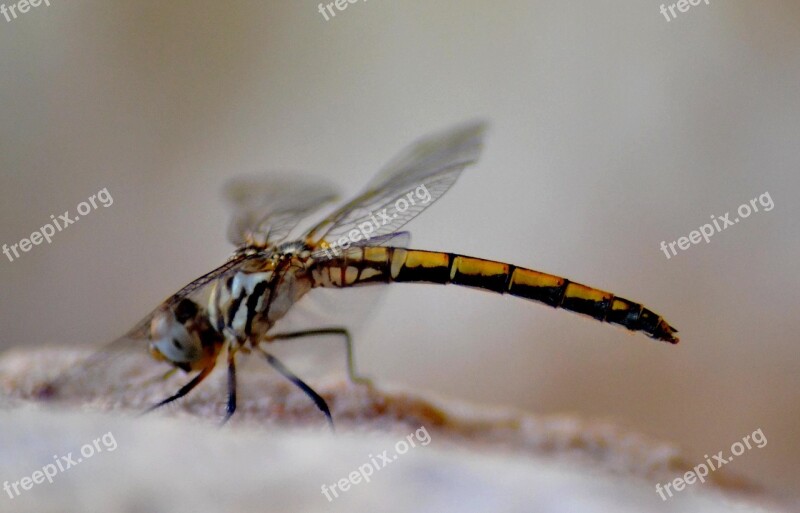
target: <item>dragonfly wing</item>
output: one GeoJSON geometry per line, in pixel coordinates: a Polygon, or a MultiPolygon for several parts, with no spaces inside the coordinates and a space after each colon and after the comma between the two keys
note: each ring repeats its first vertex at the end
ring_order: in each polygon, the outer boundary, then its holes
{"type": "MultiPolygon", "coordinates": [[[[354,287],[330,289],[315,288],[294,305],[284,318],[280,320],[275,328],[281,331],[299,331],[305,329],[312,329],[332,325],[341,325],[349,327],[355,327],[364,324],[370,312],[379,303],[379,299],[385,287],[354,287]],[[354,302],[342,298],[354,290],[354,302]]],[[[366,242],[371,246],[388,246],[406,248],[410,245],[410,232],[397,232],[372,239],[366,242]]],[[[343,259],[349,253],[361,257],[359,247],[367,244],[359,241],[343,253],[343,259]]],[[[324,252],[312,254],[313,258],[325,258],[324,252]]]]}
{"type": "MultiPolygon", "coordinates": [[[[199,295],[201,296],[210,289],[210,285],[215,281],[223,277],[234,273],[244,266],[250,261],[262,258],[256,255],[251,256],[239,255],[230,259],[224,264],[189,283],[165,301],[163,305],[173,306],[177,305],[182,299],[190,297],[194,299],[199,295]]],[[[132,334],[136,331],[142,329],[143,325],[141,322],[128,334],[132,334]]],[[[158,307],[149,317],[151,318],[162,307],[158,307]]],[[[206,305],[205,301],[199,304],[206,305]]],[[[149,320],[146,319],[149,326],[149,320]]]]}
{"type": "Polygon", "coordinates": [[[151,322],[155,316],[166,309],[175,308],[183,299],[190,299],[205,309],[214,282],[234,273],[256,257],[239,256],[195,280],[170,297],[146,316],[123,336],[107,344],[89,356],[70,365],[42,386],[41,395],[46,398],[51,396],[63,401],[100,404],[104,407],[124,406],[143,406],[136,403],[137,398],[147,397],[143,391],[147,384],[157,385],[156,378],[170,370],[172,366],[153,360],[148,350],[151,322]]]}
{"type": "Polygon", "coordinates": [[[144,395],[144,384],[171,369],[162,362],[154,362],[147,350],[147,338],[136,338],[126,335],[106,345],[101,349],[87,356],[81,356],[40,387],[35,393],[39,398],[78,404],[89,404],[106,409],[123,406],[144,407],[148,405],[137,403],[136,398],[144,395]]]}
{"type": "Polygon", "coordinates": [[[407,248],[410,244],[411,233],[407,231],[403,231],[401,232],[396,232],[383,235],[377,237],[373,237],[369,240],[362,240],[354,243],[353,246],[357,247],[368,246],[387,246],[403,248],[407,248]]]}
{"type": "Polygon", "coordinates": [[[483,122],[473,122],[424,138],[413,144],[396,157],[368,184],[365,190],[309,231],[306,236],[306,241],[313,245],[322,240],[334,241],[363,226],[362,233],[366,232],[368,223],[372,231],[368,235],[372,237],[395,232],[442,196],[455,182],[464,168],[476,162],[481,152],[486,126],[483,122]]]}
{"type": "MultiPolygon", "coordinates": [[[[344,327],[350,332],[355,349],[357,366],[367,330],[388,289],[383,286],[361,286],[346,288],[315,288],[301,298],[275,326],[273,333],[293,332],[332,327],[344,327]]],[[[279,341],[270,345],[270,352],[289,364],[294,371],[306,378],[312,380],[331,374],[341,374],[346,368],[347,362],[344,341],[340,336],[328,335],[301,340],[279,341]]],[[[372,246],[388,246],[406,248],[410,243],[410,232],[398,232],[371,239],[366,243],[372,246]]],[[[363,242],[358,242],[345,252],[360,255],[358,247],[363,242]]]]}
{"type": "MultiPolygon", "coordinates": [[[[351,247],[355,252],[357,248],[367,246],[387,246],[403,248],[407,248],[410,243],[410,232],[406,231],[395,232],[375,237],[371,237],[368,240],[364,239],[351,243],[351,247]]],[[[311,256],[316,259],[325,259],[334,255],[324,249],[317,249],[311,256]]],[[[343,251],[339,251],[337,255],[344,255],[351,251],[350,249],[343,251]]]]}
{"type": "Polygon", "coordinates": [[[269,246],[284,240],[300,221],[314,211],[337,198],[336,190],[328,184],[316,182],[308,182],[293,178],[264,177],[240,177],[228,182],[224,189],[224,196],[233,209],[233,216],[228,229],[228,240],[238,246],[246,245],[269,246]]]}

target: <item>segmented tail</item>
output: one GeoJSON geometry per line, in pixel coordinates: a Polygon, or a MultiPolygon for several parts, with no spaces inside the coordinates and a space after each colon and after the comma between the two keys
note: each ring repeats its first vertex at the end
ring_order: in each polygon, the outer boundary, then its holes
{"type": "Polygon", "coordinates": [[[416,282],[462,285],[527,299],[590,316],[598,320],[622,326],[632,331],[640,331],[652,338],[677,344],[676,330],[660,316],[642,305],[616,296],[611,293],[573,282],[564,278],[504,263],[449,253],[374,246],[370,247],[351,247],[336,258],[316,262],[311,269],[314,287],[348,287],[375,283],[416,282]]]}

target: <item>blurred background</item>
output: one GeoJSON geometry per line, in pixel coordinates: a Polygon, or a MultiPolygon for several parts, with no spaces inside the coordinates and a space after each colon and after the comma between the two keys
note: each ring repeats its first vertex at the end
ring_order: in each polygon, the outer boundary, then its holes
{"type": "Polygon", "coordinates": [[[117,337],[173,291],[224,261],[231,250],[224,237],[228,216],[218,191],[232,176],[288,169],[341,184],[344,194],[354,193],[398,150],[421,135],[469,118],[484,117],[493,123],[483,157],[440,202],[411,224],[412,246],[501,260],[574,279],[646,304],[678,327],[683,340],[676,348],[562,311],[464,288],[411,285],[392,286],[356,340],[361,370],[381,383],[396,383],[478,403],[512,405],[537,413],[566,412],[609,419],[682,446],[697,463],[761,428],[769,445],[745,453],[726,467],[783,494],[795,494],[800,457],[800,357],[797,343],[800,162],[800,4],[791,0],[704,2],[667,23],[658,2],[387,0],[358,1],[327,22],[314,2],[50,1],[8,22],[0,17],[0,243],[11,245],[105,187],[114,200],[13,262],[0,255],[0,348],[53,344],[100,344],[117,337]],[[667,260],[659,245],[682,236],[767,191],[776,205],[667,260]]]}

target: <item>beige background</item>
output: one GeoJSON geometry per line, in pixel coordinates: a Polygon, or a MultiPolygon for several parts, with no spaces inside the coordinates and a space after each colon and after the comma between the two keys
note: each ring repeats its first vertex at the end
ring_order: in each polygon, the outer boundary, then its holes
{"type": "Polygon", "coordinates": [[[13,263],[0,257],[0,347],[53,343],[102,343],[121,333],[168,294],[224,260],[230,250],[223,237],[227,217],[217,191],[228,177],[270,169],[298,169],[339,182],[347,193],[355,192],[395,151],[419,135],[466,118],[487,117],[493,124],[484,157],[437,206],[413,223],[413,246],[493,258],[567,276],[646,303],[681,329],[682,345],[671,347],[572,315],[523,302],[453,287],[394,286],[359,338],[358,355],[362,369],[382,381],[409,384],[472,401],[509,404],[540,412],[570,411],[611,418],[647,433],[682,444],[698,462],[761,427],[770,442],[764,449],[749,451],[727,467],[788,494],[797,483],[800,417],[800,359],[797,346],[798,264],[799,78],[800,6],[792,1],[703,3],[667,24],[657,2],[583,1],[498,2],[373,0],[354,4],[327,23],[311,1],[281,2],[52,2],[0,27],[0,243],[11,244],[106,186],[115,204],[93,213],[13,263]],[[668,261],[657,247],[769,190],[776,205],[668,261]]]}

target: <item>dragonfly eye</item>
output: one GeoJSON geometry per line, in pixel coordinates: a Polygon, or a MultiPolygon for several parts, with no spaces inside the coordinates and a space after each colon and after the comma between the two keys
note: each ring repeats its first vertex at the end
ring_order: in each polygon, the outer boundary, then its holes
{"type": "Polygon", "coordinates": [[[194,301],[187,299],[183,299],[175,308],[175,316],[177,321],[183,324],[190,319],[196,317],[198,310],[198,305],[194,301]]]}
{"type": "Polygon", "coordinates": [[[203,345],[196,331],[192,327],[195,323],[195,317],[198,312],[196,304],[185,299],[175,310],[168,309],[161,312],[154,317],[151,324],[151,338],[150,351],[156,359],[164,359],[176,364],[194,362],[203,357],[203,345]],[[188,315],[192,310],[192,306],[183,304],[188,301],[194,305],[193,315],[188,315]]]}

